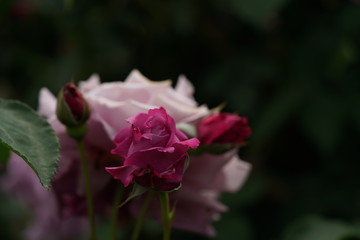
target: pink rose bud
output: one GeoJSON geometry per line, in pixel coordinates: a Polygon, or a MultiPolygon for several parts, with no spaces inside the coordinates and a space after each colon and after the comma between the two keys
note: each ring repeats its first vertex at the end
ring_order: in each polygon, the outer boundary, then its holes
{"type": "Polygon", "coordinates": [[[114,140],[116,146],[112,151],[113,154],[117,154],[124,159],[123,166],[105,168],[115,179],[120,180],[126,187],[134,181],[140,185],[153,188],[160,191],[170,191],[179,188],[181,184],[184,171],[186,167],[187,153],[189,148],[196,149],[199,144],[199,140],[195,138],[188,139],[186,135],[177,129],[173,118],[169,116],[164,108],[148,110],[148,113],[140,113],[127,119],[131,125],[124,128],[119,131],[114,140]]]}
{"type": "Polygon", "coordinates": [[[58,96],[57,102],[56,113],[59,120],[66,126],[71,128],[80,126],[84,124],[88,120],[90,113],[88,104],[83,97],[81,93],[73,83],[68,83],[63,87],[58,96]]]}
{"type": "Polygon", "coordinates": [[[248,124],[248,121],[246,117],[241,117],[235,114],[223,113],[219,113],[208,116],[202,119],[198,125],[198,137],[201,143],[205,145],[216,144],[232,144],[239,145],[245,141],[251,134],[251,130],[248,124]]]}

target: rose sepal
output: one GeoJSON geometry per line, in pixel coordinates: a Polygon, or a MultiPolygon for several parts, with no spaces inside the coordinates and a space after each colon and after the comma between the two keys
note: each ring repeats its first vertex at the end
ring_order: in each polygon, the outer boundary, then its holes
{"type": "Polygon", "coordinates": [[[134,183],[132,189],[132,190],[127,197],[118,207],[119,209],[127,203],[134,198],[139,196],[145,193],[151,189],[150,187],[145,187],[140,185],[136,183],[134,183]]]}
{"type": "Polygon", "coordinates": [[[66,127],[66,131],[69,136],[74,139],[78,141],[81,141],[85,136],[88,131],[88,127],[86,123],[82,123],[84,124],[73,127],[66,127]]]}
{"type": "Polygon", "coordinates": [[[176,128],[180,130],[184,133],[190,138],[196,137],[197,133],[196,126],[195,126],[192,124],[181,122],[176,124],[176,128]]]}

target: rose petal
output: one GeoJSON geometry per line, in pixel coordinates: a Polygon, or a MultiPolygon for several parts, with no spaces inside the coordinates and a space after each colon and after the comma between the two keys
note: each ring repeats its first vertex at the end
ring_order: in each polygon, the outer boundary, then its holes
{"type": "Polygon", "coordinates": [[[141,85],[152,86],[156,85],[159,86],[163,86],[170,87],[172,83],[172,81],[170,80],[156,81],[152,81],[147,78],[143,75],[136,69],[134,69],[134,71],[133,69],[127,78],[126,78],[125,82],[128,83],[140,83],[141,85]]]}
{"type": "Polygon", "coordinates": [[[114,167],[109,167],[105,168],[106,171],[112,175],[112,177],[116,179],[121,181],[124,185],[126,188],[132,181],[134,176],[133,173],[138,169],[140,169],[136,166],[132,165],[128,166],[114,167]]]}
{"type": "Polygon", "coordinates": [[[187,139],[188,139],[187,135],[181,131],[177,129],[176,130],[175,136],[180,140],[178,141],[183,141],[187,139]]]}
{"type": "Polygon", "coordinates": [[[178,161],[185,157],[186,152],[181,149],[177,149],[173,152],[165,152],[163,147],[160,151],[159,148],[154,148],[152,149],[136,152],[131,155],[125,160],[124,165],[134,165],[140,168],[148,169],[150,167],[157,172],[161,173],[165,171],[175,164],[178,161]]]}
{"type": "Polygon", "coordinates": [[[199,146],[200,142],[197,138],[192,138],[190,139],[173,144],[175,145],[179,145],[177,144],[181,145],[186,146],[186,150],[187,152],[188,148],[196,149],[199,146]]]}
{"type": "Polygon", "coordinates": [[[98,74],[92,74],[88,80],[84,81],[80,81],[79,84],[79,88],[83,93],[88,92],[94,89],[95,89],[100,86],[100,78],[98,74]]]}
{"type": "Polygon", "coordinates": [[[213,187],[220,190],[230,192],[235,192],[239,190],[245,182],[247,179],[251,169],[251,164],[240,159],[239,159],[237,155],[233,155],[235,156],[223,167],[221,172],[220,173],[216,178],[213,183],[213,187]]]}
{"type": "Polygon", "coordinates": [[[88,132],[85,137],[85,141],[93,146],[103,150],[106,152],[111,151],[109,150],[115,147],[115,146],[113,142],[106,133],[106,132],[103,125],[98,121],[96,119],[94,116],[91,116],[87,123],[88,125],[88,132]]]}
{"type": "Polygon", "coordinates": [[[177,85],[176,83],[175,91],[182,95],[187,97],[191,99],[193,99],[194,90],[194,86],[191,83],[186,77],[185,75],[180,75],[178,78],[177,85]]]}
{"type": "Polygon", "coordinates": [[[174,118],[176,122],[190,122],[205,116],[210,112],[206,106],[195,107],[191,105],[194,105],[190,103],[184,104],[185,98],[187,102],[189,99],[183,96],[178,94],[173,90],[167,89],[169,90],[164,91],[160,94],[156,95],[151,103],[156,106],[160,106],[164,107],[167,111],[169,115],[170,115],[174,118]]]}
{"type": "Polygon", "coordinates": [[[189,167],[185,173],[184,180],[188,185],[192,185],[203,188],[208,189],[214,187],[214,182],[218,175],[222,170],[225,165],[232,160],[232,159],[236,154],[236,150],[233,150],[220,155],[216,155],[205,153],[199,156],[190,156],[190,160],[189,167]]]}
{"type": "Polygon", "coordinates": [[[54,95],[46,88],[41,88],[39,96],[39,105],[38,110],[39,114],[45,117],[50,117],[54,114],[56,106],[56,99],[54,95]]]}
{"type": "Polygon", "coordinates": [[[135,114],[146,111],[153,106],[140,103],[132,100],[121,102],[116,102],[97,99],[95,100],[93,96],[87,99],[94,112],[94,116],[104,127],[110,138],[113,139],[119,130],[128,125],[123,119],[126,119],[135,114]]]}

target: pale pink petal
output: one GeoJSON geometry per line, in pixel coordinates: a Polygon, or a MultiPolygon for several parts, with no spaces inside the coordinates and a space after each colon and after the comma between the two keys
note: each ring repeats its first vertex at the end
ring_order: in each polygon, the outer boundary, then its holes
{"type": "Polygon", "coordinates": [[[134,70],[132,70],[130,74],[128,76],[125,81],[127,83],[139,83],[143,85],[150,86],[154,85],[161,86],[171,87],[172,82],[171,81],[171,80],[156,81],[152,81],[147,78],[143,75],[136,69],[134,70]]]}
{"type": "Polygon", "coordinates": [[[105,130],[103,124],[100,123],[95,116],[91,115],[91,116],[87,123],[88,123],[88,131],[85,137],[86,144],[90,144],[94,147],[96,147],[105,151],[109,151],[115,146],[112,140],[108,135],[105,130]]]}
{"type": "Polygon", "coordinates": [[[240,159],[239,159],[237,155],[234,155],[234,156],[223,168],[220,173],[216,178],[213,184],[213,187],[223,191],[234,192],[238,191],[240,189],[247,179],[251,169],[251,164],[240,159]]]}
{"type": "Polygon", "coordinates": [[[173,222],[173,226],[178,229],[189,231],[200,234],[209,236],[210,237],[214,237],[216,234],[215,230],[211,224],[214,221],[219,219],[219,215],[221,212],[217,210],[212,209],[208,207],[204,206],[204,203],[200,203],[196,204],[193,202],[181,202],[179,201],[177,205],[176,211],[173,222]]]}
{"type": "Polygon", "coordinates": [[[151,102],[154,106],[160,106],[164,107],[169,115],[173,117],[176,122],[191,122],[201,118],[209,114],[208,107],[204,106],[197,107],[195,103],[190,100],[190,99],[178,94],[173,94],[177,92],[172,90],[168,90],[161,93],[162,94],[155,95],[151,102]]]}
{"type": "Polygon", "coordinates": [[[92,74],[89,79],[85,81],[81,81],[79,82],[79,86],[80,90],[84,93],[97,88],[100,84],[100,78],[98,74],[92,74]]]}
{"type": "Polygon", "coordinates": [[[116,102],[129,100],[129,99],[137,101],[144,103],[148,103],[151,96],[154,92],[162,90],[157,86],[150,87],[148,86],[144,86],[144,84],[117,82],[113,82],[109,83],[105,83],[101,85],[101,88],[95,89],[84,96],[96,98],[102,101],[111,101],[116,102]]]}
{"type": "MultiPolygon", "coordinates": [[[[211,224],[214,221],[219,220],[219,214],[228,210],[226,207],[217,201],[218,195],[217,191],[205,191],[198,189],[194,189],[188,186],[183,186],[177,191],[170,193],[170,197],[172,206],[176,200],[176,208],[173,223],[174,228],[214,237],[216,233],[211,224]]],[[[154,200],[151,204],[148,213],[149,217],[155,219],[161,224],[161,213],[158,201],[154,200]]],[[[134,217],[138,216],[140,210],[144,200],[144,196],[132,200],[130,207],[131,212],[134,217]]]]}
{"type": "Polygon", "coordinates": [[[193,185],[202,188],[208,189],[214,188],[213,184],[218,175],[222,170],[222,169],[236,154],[236,150],[233,150],[220,155],[217,155],[205,153],[199,156],[195,156],[191,155],[190,158],[189,167],[185,173],[184,180],[184,184],[193,185]]]}
{"type": "Polygon", "coordinates": [[[128,123],[124,120],[131,116],[136,114],[140,112],[144,112],[149,111],[147,110],[153,107],[151,106],[134,101],[130,100],[122,102],[104,101],[100,99],[89,98],[88,100],[93,110],[94,118],[98,120],[103,126],[109,137],[113,139],[119,130],[128,125],[128,123]]]}
{"type": "Polygon", "coordinates": [[[216,190],[206,190],[189,185],[183,184],[183,187],[178,191],[172,193],[175,199],[177,199],[177,204],[176,211],[174,219],[174,227],[181,229],[198,233],[214,237],[216,233],[211,223],[220,219],[220,213],[227,211],[227,207],[217,201],[220,193],[216,190]]]}
{"type": "Polygon", "coordinates": [[[54,115],[56,107],[56,99],[54,95],[46,88],[42,88],[40,91],[39,98],[39,104],[38,111],[40,115],[48,118],[53,115],[54,115]]]}
{"type": "Polygon", "coordinates": [[[187,79],[185,75],[180,75],[178,78],[177,83],[175,89],[178,93],[191,99],[193,99],[194,89],[194,87],[191,82],[187,79]]]}

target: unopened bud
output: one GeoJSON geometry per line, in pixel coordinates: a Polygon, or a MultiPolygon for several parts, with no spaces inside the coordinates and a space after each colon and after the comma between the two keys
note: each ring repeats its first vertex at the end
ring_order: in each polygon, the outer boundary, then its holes
{"type": "Polygon", "coordinates": [[[246,117],[241,117],[235,114],[225,113],[219,113],[208,116],[202,119],[198,125],[198,137],[202,144],[206,145],[215,144],[226,144],[241,145],[251,134],[251,130],[249,126],[248,121],[246,117]]]}
{"type": "Polygon", "coordinates": [[[67,128],[69,133],[69,130],[78,131],[81,129],[85,128],[86,122],[90,115],[90,111],[89,106],[87,102],[84,98],[81,93],[73,83],[67,83],[61,90],[58,95],[56,111],[57,117],[67,128]]]}

